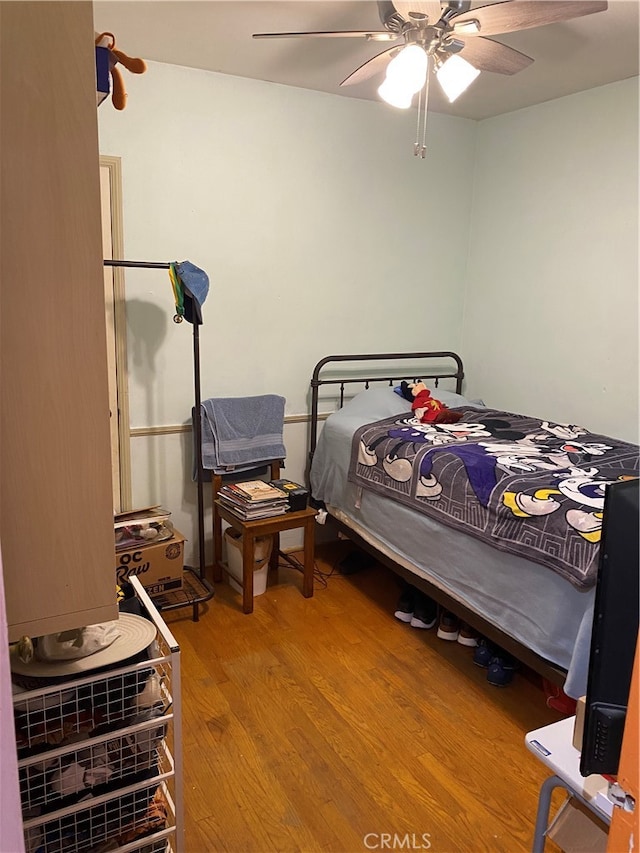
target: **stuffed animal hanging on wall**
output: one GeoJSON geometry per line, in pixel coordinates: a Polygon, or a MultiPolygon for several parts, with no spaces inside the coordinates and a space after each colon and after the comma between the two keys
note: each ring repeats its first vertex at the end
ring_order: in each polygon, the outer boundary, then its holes
{"type": "Polygon", "coordinates": [[[431,397],[431,392],[423,382],[411,382],[401,381],[401,388],[402,396],[412,404],[412,410],[421,423],[457,423],[462,417],[462,413],[449,410],[445,405],[438,400],[431,397]]]}
{"type": "Polygon", "coordinates": [[[118,110],[123,110],[126,105],[127,95],[124,85],[124,81],[117,64],[119,63],[132,73],[141,75],[148,69],[143,59],[129,57],[115,47],[115,37],[111,32],[96,34],[95,42],[96,47],[106,49],[108,53],[109,67],[111,78],[111,95],[113,106],[118,110]]]}

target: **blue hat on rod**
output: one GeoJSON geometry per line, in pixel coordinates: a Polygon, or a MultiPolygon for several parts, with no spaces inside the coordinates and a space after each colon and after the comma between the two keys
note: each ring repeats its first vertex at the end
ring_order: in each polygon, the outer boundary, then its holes
{"type": "Polygon", "coordinates": [[[170,276],[174,292],[176,307],[176,321],[180,322],[183,318],[195,325],[202,325],[202,306],[207,298],[209,287],[209,278],[204,271],[189,261],[170,263],[170,276]]]}

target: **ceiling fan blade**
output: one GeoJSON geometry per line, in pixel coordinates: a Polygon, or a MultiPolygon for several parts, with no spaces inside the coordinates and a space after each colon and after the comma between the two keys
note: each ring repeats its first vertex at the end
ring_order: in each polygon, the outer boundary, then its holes
{"type": "Polygon", "coordinates": [[[510,75],[517,73],[530,65],[534,60],[522,53],[501,43],[485,38],[467,39],[460,55],[478,70],[510,75]]]}
{"type": "Polygon", "coordinates": [[[406,21],[412,20],[410,13],[414,12],[427,17],[427,21],[429,25],[433,25],[439,21],[442,14],[442,10],[439,0],[392,0],[393,5],[406,21]]]}
{"type": "Polygon", "coordinates": [[[341,82],[341,86],[353,85],[368,79],[378,73],[383,71],[388,63],[391,59],[394,52],[398,50],[398,47],[392,47],[375,56],[364,63],[341,82]]]}
{"type": "Polygon", "coordinates": [[[373,31],[338,31],[316,32],[263,33],[254,33],[251,38],[258,39],[291,38],[303,38],[307,37],[316,38],[365,38],[374,41],[389,41],[399,38],[398,34],[387,31],[373,31]]]}
{"type": "MultiPolygon", "coordinates": [[[[456,16],[451,19],[455,31],[456,25],[475,20],[481,25],[478,34],[482,36],[501,34],[565,21],[606,10],[608,6],[607,0],[510,0],[510,2],[499,2],[491,5],[483,6],[456,16]]],[[[474,34],[465,32],[465,36],[474,34]]]]}

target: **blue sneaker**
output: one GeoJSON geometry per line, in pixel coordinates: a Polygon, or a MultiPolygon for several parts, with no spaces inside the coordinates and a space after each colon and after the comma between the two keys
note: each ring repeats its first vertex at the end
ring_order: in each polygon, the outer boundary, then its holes
{"type": "Polygon", "coordinates": [[[481,638],[474,652],[473,663],[483,668],[487,668],[491,662],[492,658],[496,657],[496,647],[491,644],[486,638],[481,638]]]}
{"type": "Polygon", "coordinates": [[[505,654],[501,654],[492,658],[488,666],[487,673],[487,680],[490,685],[503,687],[509,685],[513,679],[517,665],[514,659],[505,654]]]}

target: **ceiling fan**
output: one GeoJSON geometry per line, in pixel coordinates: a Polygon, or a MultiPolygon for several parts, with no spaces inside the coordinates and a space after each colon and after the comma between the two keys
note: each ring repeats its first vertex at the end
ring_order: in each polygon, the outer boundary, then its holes
{"type": "Polygon", "coordinates": [[[418,111],[424,106],[424,124],[422,145],[416,140],[413,151],[424,158],[429,71],[433,70],[447,97],[452,103],[483,70],[513,76],[534,62],[531,57],[488,37],[565,21],[607,10],[607,0],[505,0],[471,9],[471,0],[379,0],[378,5],[383,30],[311,32],[261,33],[252,34],[254,39],[293,38],[358,38],[376,42],[396,42],[361,65],[341,82],[340,86],[350,86],[364,81],[386,70],[386,78],[378,90],[381,97],[393,106],[409,108],[414,95],[418,93],[418,111]]]}

